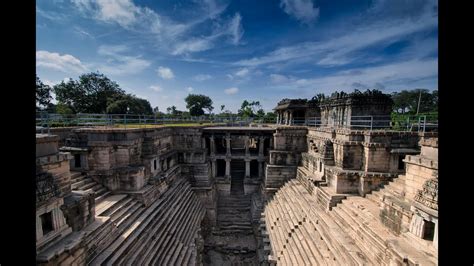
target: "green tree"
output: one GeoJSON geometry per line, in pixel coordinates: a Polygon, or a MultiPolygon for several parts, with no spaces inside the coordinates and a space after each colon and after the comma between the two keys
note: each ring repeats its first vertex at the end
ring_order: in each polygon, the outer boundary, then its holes
{"type": "Polygon", "coordinates": [[[172,115],[176,115],[178,112],[176,106],[172,105],[174,106],[169,107],[166,109],[168,114],[172,115]]]}
{"type": "Polygon", "coordinates": [[[107,113],[112,114],[126,114],[124,113],[133,114],[142,114],[149,115],[153,114],[153,110],[150,104],[147,100],[139,98],[133,95],[128,94],[119,97],[112,102],[107,106],[107,113]]]}
{"type": "Polygon", "coordinates": [[[48,107],[52,99],[51,92],[51,87],[43,83],[42,82],[38,76],[36,76],[36,106],[38,110],[43,109],[48,107]]]}
{"type": "Polygon", "coordinates": [[[75,112],[94,113],[106,113],[108,105],[120,99],[125,95],[125,91],[121,89],[117,83],[111,80],[104,75],[99,73],[88,73],[80,76],[78,82],[71,79],[66,82],[62,82],[53,87],[58,102],[65,104],[75,112]]]}
{"type": "Polygon", "coordinates": [[[221,106],[221,113],[224,111],[225,105],[221,105],[220,108],[221,106]]]}
{"type": "Polygon", "coordinates": [[[426,89],[415,89],[413,90],[403,90],[399,92],[394,92],[391,96],[394,102],[393,108],[395,112],[400,113],[416,114],[417,110],[419,113],[430,112],[437,112],[438,100],[438,91],[436,90],[431,93],[426,89]],[[418,109],[419,104],[419,111],[418,109]]]}
{"type": "Polygon", "coordinates": [[[207,96],[204,95],[190,94],[185,98],[186,105],[187,103],[186,108],[190,110],[189,111],[190,115],[195,116],[199,116],[204,114],[204,113],[203,109],[207,109],[210,112],[214,109],[212,105],[213,103],[211,99],[207,96]]]}
{"type": "Polygon", "coordinates": [[[242,104],[240,109],[238,110],[238,114],[243,117],[255,117],[256,115],[256,111],[257,109],[261,109],[262,106],[261,106],[259,101],[254,101],[250,102],[246,100],[244,100],[242,104]]]}
{"type": "Polygon", "coordinates": [[[66,115],[73,114],[73,112],[71,108],[65,104],[61,103],[58,103],[55,107],[55,112],[59,114],[66,115]]]}

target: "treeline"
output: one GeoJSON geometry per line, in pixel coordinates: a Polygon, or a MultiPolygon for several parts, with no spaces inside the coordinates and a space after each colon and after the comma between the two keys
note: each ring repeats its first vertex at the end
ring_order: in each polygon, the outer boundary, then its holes
{"type": "Polygon", "coordinates": [[[148,100],[139,98],[132,94],[128,94],[115,82],[111,80],[104,75],[99,73],[90,73],[81,75],[78,80],[69,79],[68,81],[64,81],[51,87],[43,83],[36,76],[36,97],[37,109],[63,114],[87,113],[130,114],[153,114],[153,110],[148,100]],[[51,103],[51,92],[54,92],[57,103],[56,105],[51,103]]]}
{"type": "MultiPolygon", "coordinates": [[[[165,117],[217,116],[222,117],[237,116],[247,118],[262,119],[266,121],[273,121],[277,115],[273,112],[265,112],[259,101],[252,101],[244,100],[236,113],[226,110],[224,105],[220,105],[220,113],[216,114],[212,113],[214,109],[212,99],[206,95],[198,94],[189,94],[185,99],[187,111],[178,110],[174,105],[166,108],[166,113],[160,111],[158,107],[152,108],[148,100],[139,98],[132,94],[126,93],[118,84],[102,74],[93,72],[79,76],[78,80],[69,79],[51,87],[43,83],[40,78],[36,76],[36,106],[38,111],[46,111],[50,113],[68,114],[83,113],[131,114],[150,115],[154,114],[165,117]],[[56,96],[57,104],[52,104],[52,91],[56,96]]],[[[413,90],[404,90],[390,94],[393,101],[393,114],[410,115],[428,113],[438,113],[438,90],[430,91],[426,89],[415,89],[413,90]]],[[[320,92],[307,102],[317,104],[337,94],[336,93],[328,97],[320,92]]],[[[369,90],[362,92],[355,90],[351,95],[371,95],[383,93],[377,90],[369,90]]]]}
{"type": "Polygon", "coordinates": [[[400,114],[407,114],[411,115],[425,113],[437,113],[439,100],[438,99],[438,90],[430,91],[426,89],[415,89],[413,90],[403,90],[399,92],[395,92],[391,94],[391,96],[394,102],[393,109],[394,112],[400,114]]]}
{"type": "Polygon", "coordinates": [[[103,74],[94,72],[79,76],[78,80],[70,79],[57,84],[52,87],[43,83],[38,76],[36,79],[36,107],[38,111],[45,111],[51,113],[67,114],[86,113],[113,114],[129,114],[150,115],[154,114],[164,117],[218,116],[223,117],[238,116],[246,118],[266,119],[270,120],[277,116],[272,112],[265,113],[259,101],[251,101],[244,100],[237,114],[225,109],[225,105],[221,105],[220,114],[213,114],[214,107],[212,99],[206,95],[196,94],[189,94],[185,99],[187,111],[178,110],[174,105],[166,108],[166,113],[160,111],[158,107],[152,108],[148,100],[139,98],[132,94],[128,94],[115,82],[111,80],[103,74]],[[55,95],[56,104],[51,103],[53,91],[55,95]]]}

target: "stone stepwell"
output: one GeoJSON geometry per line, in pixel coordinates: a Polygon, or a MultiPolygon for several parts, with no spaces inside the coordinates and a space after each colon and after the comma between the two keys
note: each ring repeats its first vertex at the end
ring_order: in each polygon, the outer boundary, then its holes
{"type": "MultiPolygon", "coordinates": [[[[407,235],[396,235],[390,231],[379,222],[379,206],[375,197],[366,198],[358,196],[349,196],[330,210],[322,204],[318,203],[316,196],[310,194],[303,184],[296,178],[287,182],[274,196],[268,203],[261,218],[263,234],[268,233],[271,246],[271,258],[279,265],[317,265],[321,264],[338,265],[387,265],[391,263],[407,263],[415,265],[437,265],[437,253],[432,249],[418,245],[412,245],[407,235]]],[[[391,191],[396,185],[388,185],[384,190],[391,191]]]]}
{"type": "Polygon", "coordinates": [[[195,242],[205,211],[203,207],[192,191],[189,183],[182,178],[178,178],[162,196],[151,205],[146,208],[136,200],[124,194],[113,195],[106,198],[96,206],[96,221],[84,230],[87,234],[86,239],[86,244],[88,248],[87,259],[89,265],[117,265],[130,264],[137,265],[148,264],[171,265],[195,264],[197,256],[195,242]]]}

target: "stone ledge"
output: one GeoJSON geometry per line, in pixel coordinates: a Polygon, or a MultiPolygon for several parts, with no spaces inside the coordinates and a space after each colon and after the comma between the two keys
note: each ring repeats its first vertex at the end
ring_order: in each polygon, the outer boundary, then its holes
{"type": "Polygon", "coordinates": [[[68,152],[59,152],[58,154],[45,156],[37,158],[36,161],[36,165],[43,165],[61,162],[68,160],[70,160],[74,157],[68,152]]]}
{"type": "Polygon", "coordinates": [[[403,162],[411,164],[413,164],[425,167],[436,170],[438,169],[438,162],[430,159],[424,158],[418,155],[415,156],[407,155],[403,161],[403,162]]]}

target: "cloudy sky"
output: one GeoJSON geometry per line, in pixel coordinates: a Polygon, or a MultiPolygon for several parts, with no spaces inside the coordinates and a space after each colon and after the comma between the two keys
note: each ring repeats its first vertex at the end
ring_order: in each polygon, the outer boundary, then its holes
{"type": "Polygon", "coordinates": [[[115,81],[128,92],[149,100],[153,108],[157,105],[162,112],[172,104],[185,111],[184,98],[190,93],[210,95],[216,111],[220,111],[220,104],[235,112],[244,100],[259,100],[266,111],[270,111],[281,98],[310,98],[319,92],[329,94],[336,90],[351,91],[356,88],[362,90],[375,88],[388,92],[417,88],[438,89],[438,16],[437,1],[421,0],[269,0],[262,1],[248,0],[233,1],[227,0],[140,0],[37,0],[36,13],[36,48],[37,74],[44,83],[51,85],[68,78],[76,79],[83,73],[99,71],[115,81]]]}

